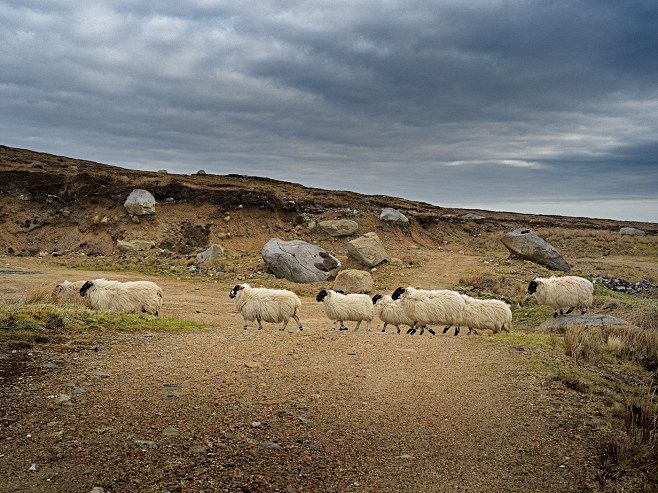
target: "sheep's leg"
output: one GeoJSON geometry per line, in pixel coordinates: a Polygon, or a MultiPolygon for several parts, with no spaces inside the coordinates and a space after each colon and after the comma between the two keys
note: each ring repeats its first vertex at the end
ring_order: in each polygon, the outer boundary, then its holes
{"type": "Polygon", "coordinates": [[[455,336],[457,336],[459,334],[460,330],[460,326],[459,323],[455,329],[454,337],[455,336]]]}
{"type": "Polygon", "coordinates": [[[424,332],[426,327],[424,324],[421,324],[421,326],[420,330],[419,335],[423,335],[424,332]]]}
{"type": "Polygon", "coordinates": [[[286,327],[289,319],[286,319],[283,324],[282,328],[280,329],[281,331],[285,330],[286,327]]]}
{"type": "Polygon", "coordinates": [[[342,320],[341,319],[340,324],[339,330],[348,330],[348,327],[345,326],[342,320]]]}
{"type": "Polygon", "coordinates": [[[242,317],[244,318],[244,324],[243,329],[246,330],[247,330],[247,321],[246,317],[242,317]]]}
{"type": "Polygon", "coordinates": [[[367,331],[370,331],[370,320],[368,320],[367,323],[367,331]]]}
{"type": "Polygon", "coordinates": [[[257,318],[258,324],[258,330],[262,330],[262,326],[261,319],[259,318],[257,318]]]}
{"type": "Polygon", "coordinates": [[[566,314],[570,314],[574,309],[576,307],[571,307],[566,313],[566,314]]]}
{"type": "Polygon", "coordinates": [[[582,312],[581,310],[581,315],[582,315],[586,314],[588,310],[587,308],[583,308],[582,312]]]}
{"type": "Polygon", "coordinates": [[[558,312],[556,310],[553,315],[553,318],[556,318],[558,316],[558,312]]]}
{"type": "Polygon", "coordinates": [[[354,331],[358,330],[358,329],[360,325],[361,321],[358,321],[354,330],[354,331]]]}
{"type": "Polygon", "coordinates": [[[398,326],[396,326],[397,330],[397,334],[400,334],[400,327],[398,326]]]}
{"type": "Polygon", "coordinates": [[[303,327],[300,321],[298,316],[295,314],[294,313],[293,317],[296,322],[297,322],[299,330],[303,330],[303,327]]]}
{"type": "Polygon", "coordinates": [[[415,321],[412,326],[408,329],[407,334],[415,334],[416,330],[416,326],[417,324],[415,321]]]}
{"type": "Polygon", "coordinates": [[[435,331],[428,326],[425,326],[425,327],[429,333],[433,334],[431,335],[436,335],[435,331]]]}
{"type": "Polygon", "coordinates": [[[336,320],[334,320],[333,329],[331,330],[336,330],[336,326],[338,321],[336,320]]]}
{"type": "MultiPolygon", "coordinates": [[[[381,332],[385,332],[385,331],[387,324],[386,322],[385,322],[381,331],[381,332]]],[[[398,327],[398,331],[399,333],[399,329],[398,327]]]]}
{"type": "Polygon", "coordinates": [[[447,324],[449,325],[445,326],[443,330],[443,334],[445,334],[452,326],[452,324],[447,324]]]}

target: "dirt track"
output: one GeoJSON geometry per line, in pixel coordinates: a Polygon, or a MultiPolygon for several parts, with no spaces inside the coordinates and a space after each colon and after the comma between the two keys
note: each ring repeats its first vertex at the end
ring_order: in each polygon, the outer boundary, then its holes
{"type": "MultiPolygon", "coordinates": [[[[532,370],[536,350],[512,346],[496,337],[436,335],[411,336],[373,331],[334,332],[311,296],[302,299],[305,331],[282,332],[268,323],[263,331],[244,331],[222,284],[156,279],[167,295],[166,315],[213,324],[212,329],[181,332],[98,335],[97,351],[82,350],[71,353],[40,352],[36,347],[5,354],[1,401],[0,469],[4,470],[0,491],[89,491],[97,485],[107,491],[421,491],[598,491],[596,439],[583,407],[583,394],[563,395],[564,389],[535,375],[532,370]],[[270,441],[280,448],[265,448],[270,441]],[[61,395],[71,399],[58,404],[61,395]]],[[[35,274],[0,274],[3,295],[17,294],[39,284],[109,275],[43,267],[35,274]]],[[[113,279],[132,279],[136,276],[112,274],[113,279]]]]}

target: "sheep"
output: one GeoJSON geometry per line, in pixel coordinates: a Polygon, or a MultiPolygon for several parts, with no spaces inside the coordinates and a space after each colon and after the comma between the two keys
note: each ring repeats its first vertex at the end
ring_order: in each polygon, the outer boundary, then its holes
{"type": "Polygon", "coordinates": [[[552,307],[555,311],[553,317],[558,317],[558,309],[560,315],[564,315],[563,310],[568,309],[567,314],[571,313],[574,308],[581,308],[581,315],[585,314],[592,304],[593,298],[593,285],[589,280],[575,276],[564,276],[566,277],[537,278],[529,283],[527,294],[533,295],[540,304],[552,307]]]}
{"type": "Polygon", "coordinates": [[[298,323],[299,330],[304,330],[297,313],[301,306],[301,302],[298,296],[291,291],[279,289],[259,288],[252,288],[248,283],[235,285],[229,293],[229,297],[234,300],[235,307],[242,315],[244,319],[243,329],[247,330],[247,321],[257,320],[258,324],[258,330],[262,330],[262,321],[273,323],[283,322],[283,326],[279,329],[284,331],[291,317],[298,323]]]}
{"type": "Polygon", "coordinates": [[[400,300],[394,300],[388,295],[384,295],[376,294],[372,299],[372,301],[376,315],[385,323],[381,331],[385,333],[386,325],[391,324],[397,328],[397,333],[400,334],[400,325],[407,325],[412,327],[414,323],[410,318],[406,316],[400,300]]]}
{"type": "MultiPolygon", "coordinates": [[[[400,299],[406,315],[411,319],[414,320],[414,324],[408,332],[415,333],[417,323],[423,324],[449,324],[445,331],[453,324],[458,324],[454,335],[458,334],[465,302],[459,293],[449,290],[427,290],[410,287],[405,288],[399,287],[394,292],[392,296],[394,300],[400,299]]],[[[421,327],[421,335],[423,332],[423,327],[421,327]]]]}
{"type": "Polygon", "coordinates": [[[372,301],[368,295],[364,294],[344,294],[331,290],[322,289],[316,297],[316,301],[321,302],[325,313],[327,317],[334,321],[333,330],[335,330],[337,322],[341,322],[339,330],[348,330],[343,324],[344,321],[357,321],[355,332],[359,327],[361,322],[365,320],[367,323],[367,330],[370,331],[370,323],[374,317],[374,310],[372,301]]]}
{"type": "Polygon", "coordinates": [[[101,279],[86,281],[80,289],[80,295],[89,299],[92,308],[98,310],[113,310],[128,313],[145,313],[157,316],[163,302],[162,295],[162,289],[155,283],[148,281],[139,281],[123,282],[101,279]]]}
{"type": "Polygon", "coordinates": [[[81,287],[85,284],[85,280],[70,282],[66,280],[61,283],[56,285],[52,292],[51,297],[55,302],[62,303],[81,303],[87,306],[91,307],[89,299],[85,297],[81,299],[79,292],[81,287]]]}
{"type": "Polygon", "coordinates": [[[503,330],[507,332],[511,330],[512,313],[509,305],[500,300],[492,299],[479,299],[471,297],[467,295],[461,295],[465,302],[465,306],[462,315],[461,324],[469,327],[468,335],[474,330],[477,334],[477,329],[482,330],[492,330],[494,334],[503,330]]]}

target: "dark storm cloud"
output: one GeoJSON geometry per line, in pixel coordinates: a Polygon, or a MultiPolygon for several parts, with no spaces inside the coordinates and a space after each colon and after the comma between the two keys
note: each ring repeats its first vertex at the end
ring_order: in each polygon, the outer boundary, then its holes
{"type": "MultiPolygon", "coordinates": [[[[0,14],[0,131],[5,144],[138,168],[190,172],[202,168],[215,173],[238,172],[270,176],[316,186],[388,194],[442,204],[526,204],[545,201],[649,200],[658,188],[655,134],[658,123],[658,32],[655,28],[658,6],[654,1],[607,2],[479,1],[418,2],[219,2],[35,1],[4,2],[0,14]]],[[[645,213],[637,219],[658,219],[645,213]]]]}

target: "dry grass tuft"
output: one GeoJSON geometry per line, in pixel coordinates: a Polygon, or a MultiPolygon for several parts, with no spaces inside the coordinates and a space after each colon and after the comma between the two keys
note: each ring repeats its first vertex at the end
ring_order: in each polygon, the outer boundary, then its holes
{"type": "Polygon", "coordinates": [[[589,330],[584,326],[567,327],[564,337],[565,347],[565,354],[577,360],[595,360],[599,358],[601,354],[601,348],[603,340],[601,331],[595,330],[589,330]]]}

